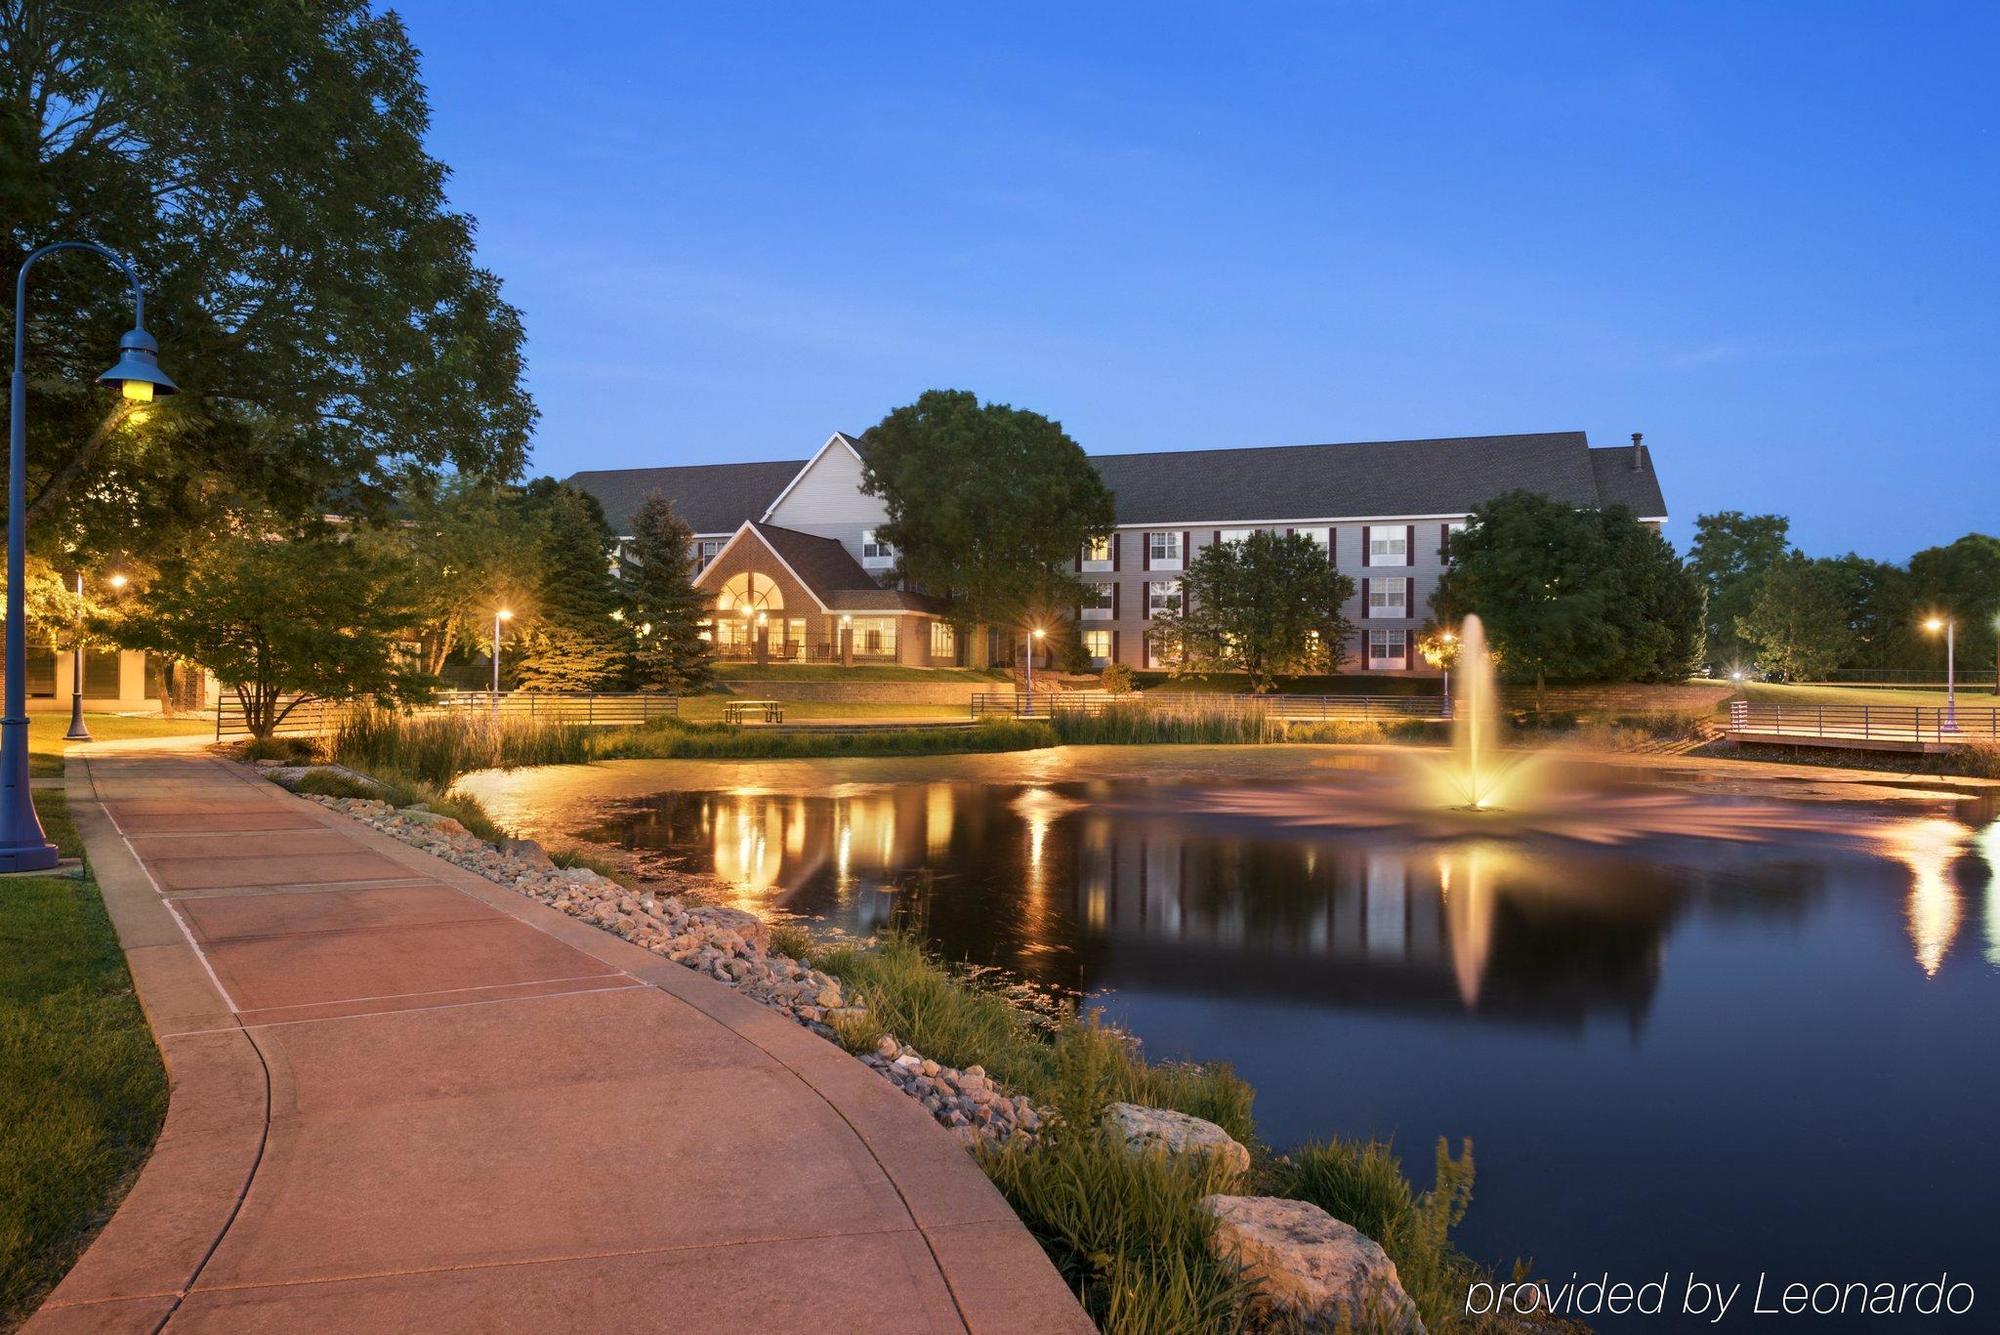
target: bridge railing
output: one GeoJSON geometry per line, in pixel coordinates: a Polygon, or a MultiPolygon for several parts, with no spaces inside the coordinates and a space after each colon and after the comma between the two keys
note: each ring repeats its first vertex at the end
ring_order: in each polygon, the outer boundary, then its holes
{"type": "MultiPolygon", "coordinates": [[[[679,696],[657,693],[585,693],[450,691],[440,693],[433,701],[399,711],[409,718],[433,718],[460,715],[471,717],[526,718],[591,726],[628,726],[679,713],[679,696]]],[[[368,705],[309,698],[300,703],[297,696],[280,698],[278,712],[293,707],[274,730],[275,735],[312,736],[334,731],[343,719],[368,705]]],[[[250,735],[241,704],[233,692],[223,692],[216,707],[216,741],[250,735]]]]}
{"type": "Polygon", "coordinates": [[[2000,708],[1960,707],[1953,712],[1941,707],[1861,704],[1791,704],[1733,701],[1730,705],[1729,732],[1767,736],[1813,738],[1837,742],[1942,743],[2000,742],[2000,708]]]}

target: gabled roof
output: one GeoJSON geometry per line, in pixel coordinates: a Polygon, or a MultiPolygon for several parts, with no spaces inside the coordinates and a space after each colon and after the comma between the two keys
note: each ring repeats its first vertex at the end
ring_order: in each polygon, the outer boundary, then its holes
{"type": "Polygon", "coordinates": [[[1265,522],[1296,518],[1424,517],[1465,514],[1486,500],[1512,489],[1528,489],[1579,507],[1600,505],[1597,477],[1584,432],[1221,449],[1095,456],[1092,460],[1115,497],[1119,524],[1265,522]]]}
{"type": "MultiPolygon", "coordinates": [[[[1664,519],[1668,513],[1649,454],[1633,469],[1634,446],[1591,448],[1583,431],[1528,434],[1096,455],[1091,460],[1115,496],[1118,525],[1228,525],[1310,520],[1460,516],[1507,490],[1526,489],[1581,508],[1625,504],[1641,518],[1664,519]]],[[[813,461],[580,472],[569,481],[599,497],[615,530],[623,534],[637,503],[656,486],[673,498],[697,533],[724,533],[768,514],[813,461]]],[[[835,432],[813,458],[836,446],[862,451],[858,439],[835,432]]]]}
{"type": "Polygon", "coordinates": [[[798,476],[806,461],[793,460],[610,470],[588,470],[571,475],[567,483],[597,497],[615,534],[629,537],[631,517],[648,495],[657,489],[672,501],[681,518],[698,534],[732,534],[741,524],[764,513],[772,498],[798,476]]]}
{"type": "Polygon", "coordinates": [[[935,611],[939,603],[920,594],[882,587],[842,544],[835,540],[757,521],[746,521],[724,550],[695,580],[698,587],[708,572],[719,568],[724,555],[747,537],[761,541],[828,612],[892,611],[896,610],[935,611]]]}

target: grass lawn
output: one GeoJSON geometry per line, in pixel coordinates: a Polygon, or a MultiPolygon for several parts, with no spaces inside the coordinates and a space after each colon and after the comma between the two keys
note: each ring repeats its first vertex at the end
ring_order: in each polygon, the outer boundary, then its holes
{"type": "MultiPolygon", "coordinates": [[[[1772,683],[1746,683],[1742,689],[1749,700],[1757,704],[1849,706],[1855,705],[1944,707],[1947,697],[1943,688],[1877,688],[1837,685],[1791,685],[1772,683]]],[[[1991,680],[1969,683],[1961,682],[1957,693],[1960,708],[1987,709],[2000,705],[2000,697],[1995,697],[1991,680]]]]}
{"type": "MultiPolygon", "coordinates": [[[[966,705],[837,702],[788,700],[783,702],[787,722],[865,720],[926,721],[942,720],[966,721],[969,716],[966,705]]],[[[724,708],[732,699],[755,698],[755,692],[745,691],[736,696],[711,695],[684,697],[680,702],[680,717],[688,722],[707,723],[722,721],[724,708]]]]}
{"type": "Polygon", "coordinates": [[[966,681],[985,683],[1007,680],[1005,669],[920,668],[896,665],[859,665],[850,668],[834,664],[773,663],[762,667],[749,663],[717,664],[716,675],[722,681],[854,682],[859,683],[892,681],[937,682],[966,681]]]}
{"type": "MultiPolygon", "coordinates": [[[[146,1156],[167,1107],[165,1074],[94,882],[40,877],[0,881],[0,1128],[0,1328],[12,1327],[67,1270],[146,1156]]],[[[59,793],[36,793],[45,826],[66,852],[76,852],[76,837],[59,793]]]]}
{"type": "MultiPolygon", "coordinates": [[[[1360,674],[1334,674],[1330,675],[1281,676],[1276,679],[1278,693],[1308,695],[1363,695],[1408,696],[1437,695],[1442,689],[1436,677],[1395,677],[1360,674]]],[[[1244,694],[1250,690],[1248,677],[1242,674],[1193,675],[1182,677],[1159,671],[1143,671],[1134,673],[1135,685],[1141,690],[1171,693],[1244,694]]]]}
{"type": "MultiPolygon", "coordinates": [[[[154,715],[85,714],[86,725],[95,740],[122,740],[168,736],[213,735],[213,718],[186,717],[169,719],[154,715]]],[[[31,714],[29,736],[31,774],[37,776],[62,774],[62,758],[66,744],[63,738],[69,724],[68,713],[31,714]]]]}

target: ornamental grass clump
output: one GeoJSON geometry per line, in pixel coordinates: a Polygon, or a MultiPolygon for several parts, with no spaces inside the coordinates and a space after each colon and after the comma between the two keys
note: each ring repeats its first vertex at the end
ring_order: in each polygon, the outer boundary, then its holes
{"type": "Polygon", "coordinates": [[[1411,1187],[1391,1146],[1379,1141],[1333,1140],[1308,1144],[1268,1168],[1273,1193],[1313,1203],[1378,1242],[1396,1265],[1401,1283],[1416,1304],[1429,1330],[1444,1331],[1478,1328],[1463,1312],[1467,1284],[1489,1276],[1455,1248],[1449,1236],[1470,1205],[1475,1166],[1469,1140],[1455,1158],[1443,1138],[1437,1144],[1434,1187],[1419,1194],[1411,1187]]]}
{"type": "Polygon", "coordinates": [[[575,722],[503,716],[497,720],[486,714],[469,712],[430,717],[415,717],[381,709],[365,709],[346,715],[332,736],[331,751],[336,760],[375,773],[392,770],[443,789],[463,775],[480,769],[588,762],[594,755],[593,729],[575,722]]]}
{"type": "Polygon", "coordinates": [[[1256,744],[1276,736],[1273,716],[1268,706],[1260,702],[1237,703],[1233,697],[1164,706],[1148,703],[1142,696],[1114,701],[1093,712],[1063,708],[1058,701],[1051,713],[1051,724],[1056,740],[1064,744],[1091,745],[1183,744],[1256,744]]]}

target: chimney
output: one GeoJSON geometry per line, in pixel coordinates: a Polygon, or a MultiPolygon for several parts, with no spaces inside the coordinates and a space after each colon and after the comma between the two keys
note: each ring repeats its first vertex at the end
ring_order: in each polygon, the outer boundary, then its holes
{"type": "Polygon", "coordinates": [[[1635,432],[1631,434],[1632,448],[1632,460],[1631,467],[1634,472],[1643,472],[1646,464],[1646,452],[1643,443],[1643,433],[1635,432]]]}

